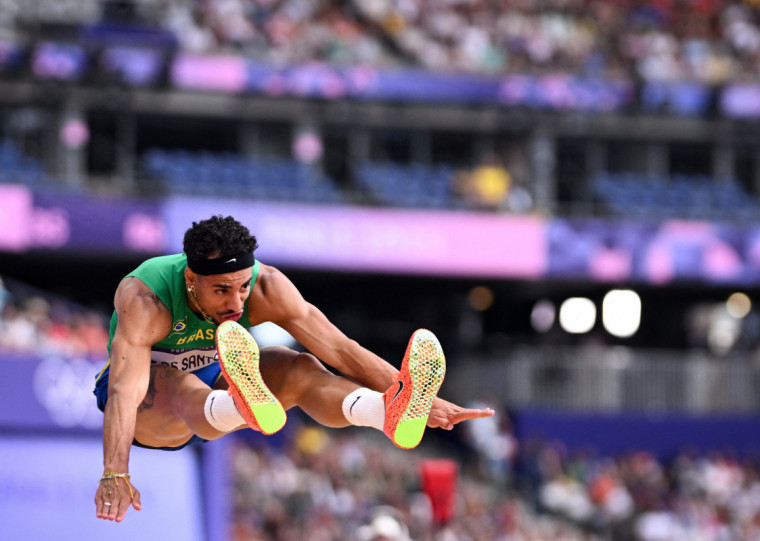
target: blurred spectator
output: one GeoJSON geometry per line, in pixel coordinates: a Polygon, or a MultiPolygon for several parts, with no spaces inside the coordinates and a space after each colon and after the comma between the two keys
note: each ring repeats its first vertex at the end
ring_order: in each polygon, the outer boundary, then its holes
{"type": "MultiPolygon", "coordinates": [[[[71,357],[102,357],[107,355],[107,343],[108,335],[105,316],[59,299],[50,300],[41,293],[22,293],[12,294],[7,290],[6,302],[0,311],[0,349],[17,353],[40,354],[54,353],[71,357]]],[[[19,290],[29,290],[22,286],[19,290]]]]}
{"type": "Polygon", "coordinates": [[[510,174],[497,156],[492,154],[487,156],[471,171],[463,172],[455,178],[454,190],[465,203],[469,207],[480,210],[499,211],[506,209],[512,181],[510,174]]]}
{"type": "Polygon", "coordinates": [[[473,448],[477,451],[483,464],[484,476],[491,479],[496,486],[501,485],[505,490],[512,485],[512,479],[514,464],[517,457],[519,446],[513,433],[511,421],[506,413],[493,402],[475,402],[467,407],[491,407],[496,413],[492,417],[472,420],[467,426],[467,435],[473,448]]]}
{"type": "Polygon", "coordinates": [[[0,314],[1,314],[5,306],[11,299],[11,295],[5,286],[2,277],[0,277],[0,314]]]}
{"type": "Polygon", "coordinates": [[[31,352],[37,349],[39,336],[37,327],[26,312],[13,304],[5,305],[0,323],[0,348],[15,352],[31,352]]]}
{"type": "Polygon", "coordinates": [[[356,537],[358,541],[411,541],[409,536],[408,529],[402,518],[400,513],[394,508],[386,506],[381,506],[373,512],[373,516],[371,520],[368,524],[358,528],[356,537]]]}

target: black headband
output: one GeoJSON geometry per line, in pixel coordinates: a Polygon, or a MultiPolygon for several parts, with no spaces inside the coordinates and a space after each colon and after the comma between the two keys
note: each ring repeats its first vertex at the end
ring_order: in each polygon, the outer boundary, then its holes
{"type": "Polygon", "coordinates": [[[228,273],[252,267],[256,263],[252,252],[243,252],[231,256],[207,259],[192,259],[188,258],[188,267],[197,274],[202,275],[212,275],[228,273]]]}

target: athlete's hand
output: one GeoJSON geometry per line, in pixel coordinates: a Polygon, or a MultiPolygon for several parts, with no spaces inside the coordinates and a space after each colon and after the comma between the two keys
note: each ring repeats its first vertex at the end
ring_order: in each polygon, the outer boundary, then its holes
{"type": "Polygon", "coordinates": [[[124,519],[127,511],[131,504],[137,511],[141,510],[140,492],[131,484],[129,478],[120,478],[104,479],[99,482],[95,497],[96,513],[97,518],[120,522],[124,519]]]}
{"type": "Polygon", "coordinates": [[[436,397],[431,408],[426,426],[433,428],[441,428],[447,430],[451,430],[457,424],[463,421],[480,418],[490,417],[494,415],[494,410],[488,408],[482,409],[464,408],[440,398],[436,397]]]}

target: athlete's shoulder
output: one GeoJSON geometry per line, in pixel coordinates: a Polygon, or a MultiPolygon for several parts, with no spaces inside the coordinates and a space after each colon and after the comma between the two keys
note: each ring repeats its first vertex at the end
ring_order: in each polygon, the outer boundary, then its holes
{"type": "Polygon", "coordinates": [[[295,285],[284,273],[274,266],[261,264],[260,271],[253,290],[249,298],[249,313],[255,320],[271,321],[293,317],[299,314],[305,310],[303,300],[295,285]]]}
{"type": "Polygon", "coordinates": [[[117,289],[114,300],[115,309],[119,317],[119,323],[140,322],[146,325],[157,325],[161,330],[169,325],[171,318],[170,311],[153,290],[139,278],[127,276],[123,279],[117,289]]]}
{"type": "Polygon", "coordinates": [[[285,274],[277,268],[273,266],[260,263],[256,283],[260,290],[265,293],[276,293],[278,289],[284,286],[293,287],[292,284],[285,274]]]}
{"type": "Polygon", "coordinates": [[[150,287],[137,277],[125,277],[117,288],[114,299],[114,304],[117,312],[120,318],[129,314],[129,317],[164,316],[170,313],[165,305],[154,291],[150,287]]]}
{"type": "Polygon", "coordinates": [[[143,280],[138,277],[130,275],[122,279],[116,291],[115,300],[130,301],[133,299],[142,299],[157,303],[159,302],[158,296],[143,280]]]}

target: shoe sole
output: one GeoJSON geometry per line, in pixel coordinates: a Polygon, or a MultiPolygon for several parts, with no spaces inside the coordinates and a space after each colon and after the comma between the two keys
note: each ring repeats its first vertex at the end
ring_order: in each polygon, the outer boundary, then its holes
{"type": "Polygon", "coordinates": [[[257,427],[267,435],[275,433],[283,427],[286,421],[286,414],[280,402],[264,383],[259,370],[259,347],[249,332],[236,322],[226,321],[219,326],[216,332],[216,343],[222,373],[228,383],[230,391],[236,399],[236,403],[245,405],[248,409],[240,412],[251,427],[257,427]]]}
{"type": "Polygon", "coordinates": [[[425,430],[430,410],[444,379],[445,373],[445,358],[441,345],[433,333],[422,328],[414,333],[406,361],[412,388],[409,400],[394,430],[391,438],[394,444],[402,448],[409,449],[416,447],[420,442],[425,430]]]}

